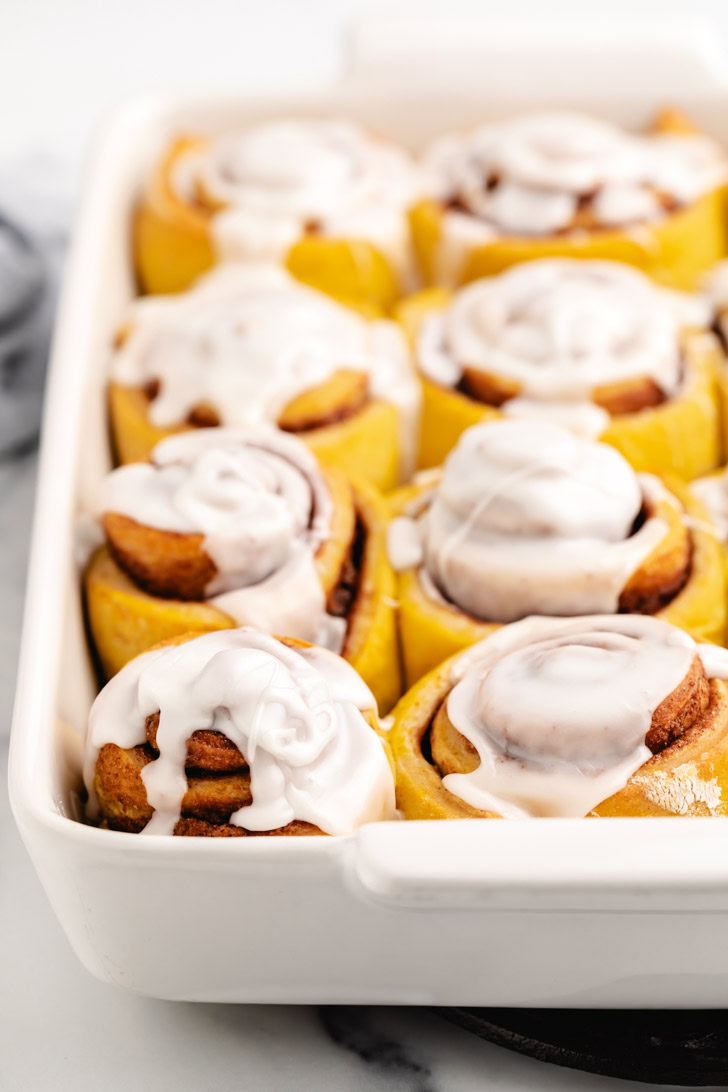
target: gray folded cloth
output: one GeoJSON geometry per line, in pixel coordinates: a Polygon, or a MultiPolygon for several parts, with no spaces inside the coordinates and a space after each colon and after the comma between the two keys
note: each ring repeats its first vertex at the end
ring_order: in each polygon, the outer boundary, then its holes
{"type": "Polygon", "coordinates": [[[42,398],[60,266],[65,250],[67,214],[66,202],[55,198],[46,165],[26,163],[10,172],[0,170],[0,460],[29,448],[36,441],[40,425],[42,398]]]}

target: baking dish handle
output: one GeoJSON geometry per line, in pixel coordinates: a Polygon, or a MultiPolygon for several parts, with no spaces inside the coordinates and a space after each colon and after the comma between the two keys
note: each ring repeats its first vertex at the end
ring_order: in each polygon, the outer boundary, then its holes
{"type": "Polygon", "coordinates": [[[728,89],[728,55],[715,28],[700,19],[630,18],[629,23],[596,19],[538,19],[512,21],[474,20],[432,17],[423,19],[404,16],[373,18],[357,24],[350,33],[347,83],[375,86],[410,83],[419,73],[430,87],[455,82],[459,88],[471,84],[485,104],[492,94],[533,101],[534,89],[551,99],[581,103],[586,86],[590,95],[679,103],[692,98],[724,92],[728,89]]]}
{"type": "Polygon", "coordinates": [[[351,882],[361,895],[393,907],[472,909],[674,911],[715,912],[728,909],[728,820],[719,818],[698,819],[640,819],[640,837],[635,837],[635,821],[625,820],[460,821],[379,823],[361,829],[351,844],[347,865],[351,882]]]}

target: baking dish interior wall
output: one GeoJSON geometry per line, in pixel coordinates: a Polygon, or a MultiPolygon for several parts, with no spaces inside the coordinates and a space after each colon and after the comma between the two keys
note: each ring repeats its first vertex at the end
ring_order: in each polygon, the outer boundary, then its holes
{"type": "MultiPolygon", "coordinates": [[[[81,195],[79,234],[83,235],[86,202],[102,202],[102,237],[78,239],[69,271],[69,289],[77,288],[81,273],[87,273],[88,295],[83,302],[76,299],[75,318],[84,328],[76,342],[84,347],[80,359],[55,354],[47,414],[66,411],[69,421],[68,443],[75,447],[75,488],[56,541],[47,547],[64,552],[56,561],[63,575],[56,604],[46,604],[49,625],[57,623],[56,725],[24,725],[23,730],[43,733],[38,741],[45,754],[49,803],[63,815],[78,816],[82,743],[88,711],[98,685],[85,635],[79,586],[79,518],[90,511],[99,481],[111,466],[105,396],[106,375],[111,341],[135,292],[130,243],[131,215],[145,175],[172,136],[181,132],[215,131],[282,115],[335,115],[352,117],[415,149],[443,131],[534,108],[534,100],[487,102],[476,88],[452,88],[417,92],[378,88],[367,92],[339,90],[332,96],[273,98],[250,100],[221,99],[139,103],[124,110],[123,119],[110,129],[116,137],[114,145],[100,132],[98,171],[108,179],[106,189],[92,178],[90,193],[81,195]],[[84,261],[94,268],[77,269],[84,261]]],[[[538,108],[571,106],[638,129],[665,103],[662,99],[637,105],[628,101],[580,98],[578,102],[538,100],[538,108]]],[[[728,111],[705,99],[681,100],[677,105],[728,145],[728,111]]]]}

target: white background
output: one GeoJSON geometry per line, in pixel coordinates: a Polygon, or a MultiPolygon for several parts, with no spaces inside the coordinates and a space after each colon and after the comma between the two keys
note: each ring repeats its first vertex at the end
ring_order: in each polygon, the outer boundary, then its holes
{"type": "Polygon", "coordinates": [[[513,20],[545,19],[564,26],[605,13],[622,24],[627,37],[634,17],[654,17],[657,24],[670,17],[703,17],[713,21],[724,41],[728,41],[728,2],[722,0],[609,0],[609,5],[593,0],[398,0],[250,0],[0,0],[0,84],[2,156],[39,150],[76,156],[97,117],[126,94],[158,88],[196,85],[237,86],[277,86],[294,81],[310,84],[325,82],[340,71],[346,57],[341,45],[343,30],[358,20],[381,15],[409,15],[414,28],[426,13],[452,19],[513,20]]]}

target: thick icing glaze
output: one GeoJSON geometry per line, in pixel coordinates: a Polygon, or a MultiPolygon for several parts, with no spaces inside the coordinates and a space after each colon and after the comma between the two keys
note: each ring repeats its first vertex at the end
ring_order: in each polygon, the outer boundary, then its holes
{"type": "Polygon", "coordinates": [[[578,438],[566,430],[547,423],[500,420],[468,428],[445,463],[441,481],[412,514],[393,521],[388,540],[391,564],[398,570],[419,566],[424,588],[434,587],[447,601],[479,619],[507,623],[531,614],[570,615],[617,611],[620,594],[632,574],[661,541],[667,530],[664,520],[651,516],[633,533],[633,527],[644,506],[660,498],[678,504],[651,475],[636,475],[621,454],[607,445],[578,438]]]}
{"type": "MultiPolygon", "coordinates": [[[[477,281],[458,291],[447,308],[426,318],[418,337],[417,360],[425,376],[444,386],[456,386],[466,367],[516,383],[520,393],[517,405],[541,403],[546,416],[548,404],[556,404],[555,412],[563,415],[558,403],[588,404],[596,387],[639,378],[651,378],[667,397],[677,392],[682,381],[681,330],[709,325],[710,315],[704,299],[663,289],[637,270],[621,263],[549,259],[520,264],[497,276],[477,281]]],[[[577,431],[594,430],[593,415],[585,424],[577,417],[577,431]]],[[[532,406],[530,416],[541,412],[532,406]]]]}
{"type": "Polygon", "coordinates": [[[630,230],[662,220],[670,203],[684,206],[726,181],[727,165],[723,152],[713,140],[698,134],[636,136],[599,120],[576,113],[549,112],[532,114],[440,138],[425,154],[424,167],[431,195],[446,203],[436,261],[439,282],[457,285],[471,249],[502,236],[543,237],[558,233],[575,235],[586,229],[579,215],[585,202],[592,230],[622,228],[630,230]],[[483,230],[466,233],[462,221],[466,219],[483,230]]]}
{"type": "Polygon", "coordinates": [[[406,211],[423,190],[418,169],[407,151],[369,134],[356,123],[338,120],[289,119],[262,123],[241,131],[227,132],[212,140],[206,148],[183,157],[173,177],[173,185],[184,199],[201,194],[221,209],[213,219],[213,235],[220,255],[226,259],[277,260],[313,225],[318,233],[332,237],[367,239],[390,259],[401,276],[409,275],[409,244],[406,211]]]}
{"type": "Polygon", "coordinates": [[[474,807],[509,818],[544,816],[582,817],[621,788],[652,755],[645,742],[655,710],[683,680],[696,656],[700,656],[708,677],[728,678],[728,651],[712,646],[698,646],[688,634],[662,621],[646,616],[623,615],[562,619],[530,618],[503,628],[459,657],[452,671],[456,682],[446,702],[451,724],[477,749],[481,764],[471,773],[444,776],[444,787],[474,807]]]}
{"type": "Polygon", "coordinates": [[[724,470],[719,473],[709,475],[691,483],[691,489],[707,510],[713,530],[724,542],[728,543],[728,471],[724,470]]]}
{"type": "Polygon", "coordinates": [[[160,390],[148,407],[151,423],[162,428],[180,424],[197,405],[212,406],[224,426],[245,427],[274,422],[293,399],[326,381],[342,367],[368,374],[370,395],[396,405],[401,417],[403,462],[410,466],[419,418],[420,393],[403,334],[392,321],[369,321],[322,293],[301,284],[280,269],[270,266],[232,264],[219,267],[182,295],[141,298],[133,304],[129,316],[129,334],[112,359],[112,376],[119,384],[138,387],[157,381],[160,390]]]}
{"type": "Polygon", "coordinates": [[[485,125],[466,133],[450,135],[434,143],[424,157],[432,191],[444,199],[456,198],[470,213],[493,225],[500,234],[547,235],[571,227],[580,199],[598,197],[592,208],[598,222],[610,225],[649,221],[665,216],[665,207],[655,199],[657,193],[666,194],[685,205],[721,183],[726,177],[726,158],[717,144],[703,135],[634,135],[600,120],[576,113],[545,112],[485,125]]]}
{"type": "Polygon", "coordinates": [[[328,617],[325,610],[325,597],[314,563],[315,552],[329,535],[332,503],[315,458],[299,440],[268,427],[247,430],[201,429],[175,435],[155,446],[148,463],[131,464],[112,471],[101,483],[98,511],[120,513],[143,525],[163,530],[204,535],[203,546],[218,571],[205,593],[210,601],[242,624],[254,625],[261,630],[318,642],[338,651],[342,646],[346,626],[345,619],[328,617]]]}
{"type": "Polygon", "coordinates": [[[728,259],[717,264],[706,277],[703,285],[703,289],[709,300],[718,313],[728,309],[728,259]]]}
{"type": "Polygon", "coordinates": [[[95,818],[94,772],[99,751],[108,742],[126,749],[145,742],[145,717],[160,712],[157,734],[158,758],[146,766],[141,774],[153,815],[143,834],[172,834],[187,786],[184,764],[188,739],[196,729],[218,730],[239,747],[250,768],[252,803],[233,814],[229,822],[253,831],[274,830],[296,820],[310,822],[328,834],[348,834],[366,822],[394,818],[394,784],[382,743],[361,712],[376,709],[374,698],[354,669],[334,654],[315,647],[289,647],[248,627],[207,634],[180,645],[154,649],[134,659],[109,681],[93,703],[89,719],[84,774],[90,800],[88,815],[95,818]]]}

